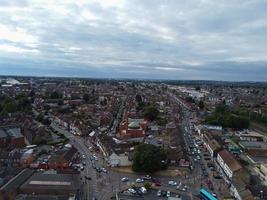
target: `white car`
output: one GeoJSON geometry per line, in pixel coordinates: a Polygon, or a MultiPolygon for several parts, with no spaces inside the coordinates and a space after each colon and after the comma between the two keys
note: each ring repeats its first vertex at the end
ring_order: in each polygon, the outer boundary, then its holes
{"type": "Polygon", "coordinates": [[[170,191],[167,191],[167,195],[165,196],[170,197],[171,195],[170,191]]]}
{"type": "Polygon", "coordinates": [[[107,173],[107,170],[104,168],[100,169],[103,171],[101,172],[107,173]]]}
{"type": "Polygon", "coordinates": [[[124,177],[120,180],[123,182],[126,182],[130,180],[128,179],[130,178],[124,177]]]}
{"type": "Polygon", "coordinates": [[[136,178],[136,183],[143,183],[145,181],[143,179],[139,178],[137,180],[136,178]]]}
{"type": "Polygon", "coordinates": [[[177,182],[173,181],[169,181],[168,184],[174,186],[178,185],[177,184],[177,182]]]}
{"type": "Polygon", "coordinates": [[[158,190],[157,192],[157,196],[160,197],[161,195],[161,190],[158,190]]]}
{"type": "Polygon", "coordinates": [[[181,186],[177,186],[177,190],[184,191],[188,190],[187,189],[181,186]]]}
{"type": "Polygon", "coordinates": [[[136,192],[133,188],[129,188],[128,191],[129,192],[133,194],[136,194],[136,192]]]}

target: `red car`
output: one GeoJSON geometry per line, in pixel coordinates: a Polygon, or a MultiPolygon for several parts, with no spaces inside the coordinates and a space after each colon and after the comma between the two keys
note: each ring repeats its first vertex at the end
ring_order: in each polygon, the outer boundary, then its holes
{"type": "Polygon", "coordinates": [[[160,182],[156,182],[155,184],[154,182],[155,186],[161,186],[161,183],[160,182]]]}

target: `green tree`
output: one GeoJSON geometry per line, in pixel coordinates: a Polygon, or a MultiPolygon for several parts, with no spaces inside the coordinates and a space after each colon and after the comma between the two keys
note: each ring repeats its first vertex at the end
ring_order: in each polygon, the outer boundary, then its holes
{"type": "Polygon", "coordinates": [[[140,144],[136,146],[135,147],[133,159],[133,163],[132,167],[133,171],[140,172],[152,173],[159,170],[164,169],[167,167],[166,164],[165,159],[166,161],[166,153],[162,148],[149,144],[140,144]]]}
{"type": "Polygon", "coordinates": [[[200,91],[201,87],[200,89],[200,86],[196,86],[195,89],[195,90],[200,91]]]}
{"type": "Polygon", "coordinates": [[[151,187],[151,183],[147,182],[144,184],[144,187],[147,189],[145,190],[149,190],[151,187]]]}
{"type": "Polygon", "coordinates": [[[151,121],[155,120],[155,118],[156,120],[159,114],[159,112],[156,106],[152,105],[150,105],[146,107],[145,106],[143,114],[145,118],[147,118],[151,121]]]}
{"type": "Polygon", "coordinates": [[[142,98],[140,94],[138,94],[137,93],[136,98],[137,103],[138,103],[142,102],[142,98]]]}
{"type": "Polygon", "coordinates": [[[194,103],[195,102],[193,98],[190,96],[188,96],[188,98],[187,96],[185,100],[190,103],[194,103]]]}
{"type": "Polygon", "coordinates": [[[83,99],[87,104],[90,98],[90,95],[87,93],[83,95],[83,99]]]}
{"type": "Polygon", "coordinates": [[[224,104],[226,103],[221,103],[217,105],[215,111],[217,113],[222,114],[226,113],[230,111],[229,107],[226,105],[224,104]]]}
{"type": "Polygon", "coordinates": [[[62,98],[62,94],[58,93],[60,92],[54,91],[53,91],[50,96],[51,99],[58,99],[62,98]]]}
{"type": "Polygon", "coordinates": [[[17,106],[15,102],[13,101],[11,102],[10,102],[6,104],[5,103],[4,110],[8,113],[12,113],[16,112],[17,108],[17,106]]]}
{"type": "Polygon", "coordinates": [[[198,104],[198,107],[201,109],[205,108],[204,107],[204,103],[201,99],[198,104]]]}

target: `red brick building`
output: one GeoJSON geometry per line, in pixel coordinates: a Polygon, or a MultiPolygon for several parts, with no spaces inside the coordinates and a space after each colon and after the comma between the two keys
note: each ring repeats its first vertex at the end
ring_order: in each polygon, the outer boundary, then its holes
{"type": "Polygon", "coordinates": [[[120,123],[119,131],[121,140],[122,139],[126,139],[133,138],[144,137],[145,135],[146,130],[148,125],[148,123],[146,120],[142,119],[135,119],[129,118],[127,117],[125,122],[120,123]]]}

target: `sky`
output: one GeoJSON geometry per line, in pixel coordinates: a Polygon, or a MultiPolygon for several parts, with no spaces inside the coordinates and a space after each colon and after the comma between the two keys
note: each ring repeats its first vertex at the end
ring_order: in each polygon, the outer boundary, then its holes
{"type": "Polygon", "coordinates": [[[170,79],[185,80],[215,80],[238,81],[267,81],[267,0],[0,0],[0,75],[60,76],[106,78],[170,79]]]}

